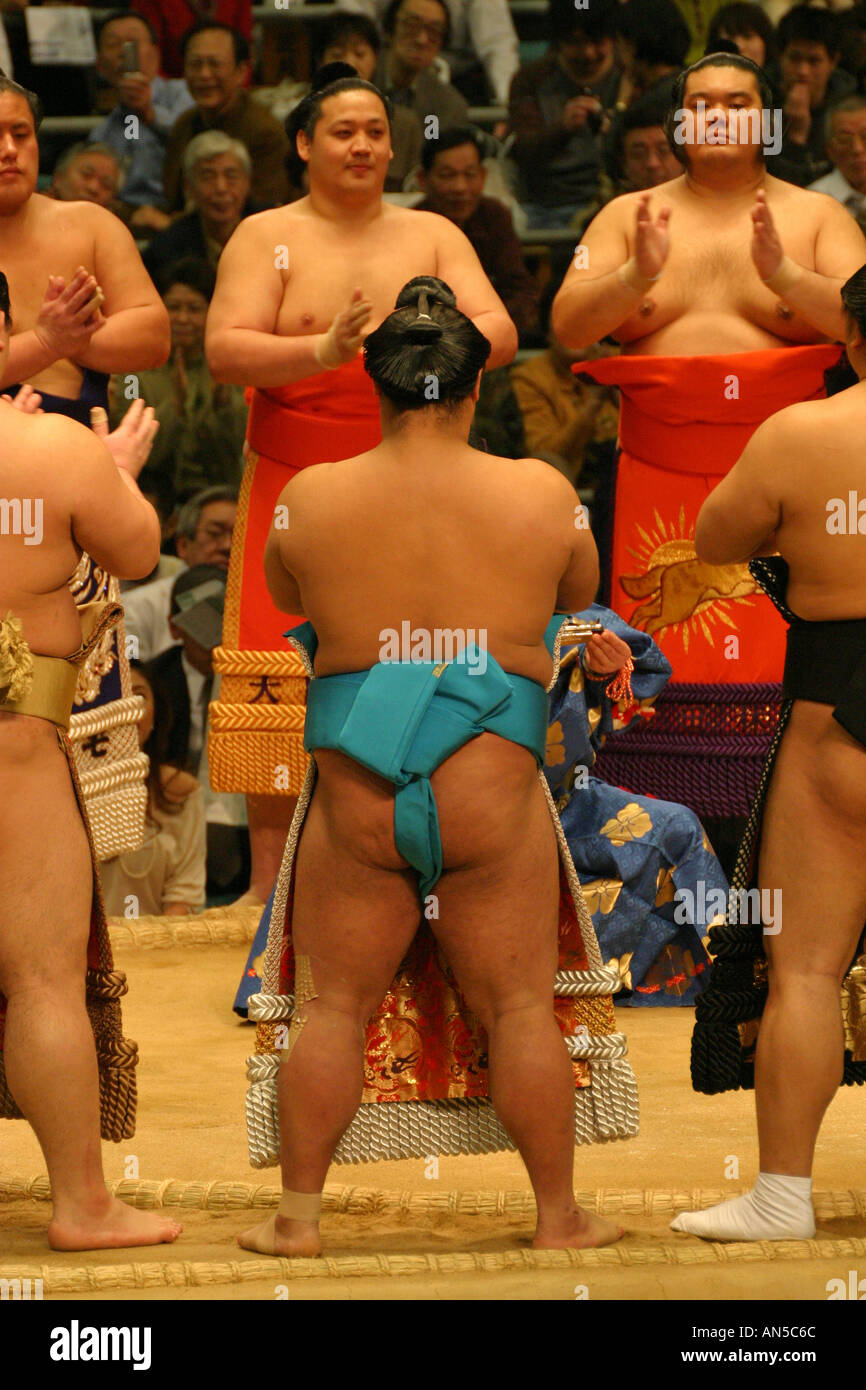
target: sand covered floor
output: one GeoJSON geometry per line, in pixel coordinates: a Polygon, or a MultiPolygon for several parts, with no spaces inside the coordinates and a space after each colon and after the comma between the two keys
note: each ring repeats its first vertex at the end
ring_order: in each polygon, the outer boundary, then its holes
{"type": "Polygon", "coordinates": [[[326,1258],[316,1261],[271,1260],[239,1249],[235,1236],[277,1204],[279,1171],[249,1168],[244,1120],[245,1059],[253,1048],[253,1028],[238,1021],[230,1008],[255,924],[255,913],[188,923],[112,924],[117,966],[127,971],[131,989],[124,1003],[125,1032],[140,1044],[138,1132],[133,1140],[103,1146],[107,1179],[137,1205],[163,1206],[185,1224],[177,1244],[134,1251],[58,1254],[47,1247],[48,1188],[39,1147],[26,1123],[3,1121],[0,1129],[0,1278],[42,1277],[45,1298],[104,1299],[469,1299],[827,1299],[827,1281],[866,1272],[866,1193],[862,1177],[865,1094],[853,1087],[840,1090],[824,1123],[814,1169],[818,1234],[812,1242],[717,1246],[667,1229],[672,1215],[687,1206],[709,1205],[751,1184],[757,1161],[752,1094],[700,1097],[691,1090],[688,1064],[692,1009],[619,1009],[640,1091],[642,1133],[635,1139],[576,1150],[575,1188],[583,1204],[617,1216],[628,1232],[619,1245],[589,1252],[532,1252],[534,1209],[525,1170],[516,1154],[438,1159],[438,1165],[423,1160],[334,1167],[330,1173],[322,1227],[326,1258]]]}

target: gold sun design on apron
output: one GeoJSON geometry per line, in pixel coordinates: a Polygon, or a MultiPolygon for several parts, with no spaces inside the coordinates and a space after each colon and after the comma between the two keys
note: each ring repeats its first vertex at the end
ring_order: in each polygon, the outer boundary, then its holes
{"type": "Polygon", "coordinates": [[[710,646],[715,646],[713,628],[718,622],[734,630],[737,626],[729,611],[733,604],[745,602],[750,608],[749,596],[761,592],[746,564],[710,565],[697,559],[694,543],[694,522],[686,527],[684,508],[681,504],[677,523],[671,522],[668,531],[658,511],[654,510],[655,528],[649,531],[635,524],[642,543],[638,548],[627,547],[639,567],[639,573],[619,576],[619,581],[627,596],[640,602],[628,619],[632,625],[652,635],[663,633],[669,628],[681,628],[684,648],[687,653],[692,633],[702,634],[710,646]]]}

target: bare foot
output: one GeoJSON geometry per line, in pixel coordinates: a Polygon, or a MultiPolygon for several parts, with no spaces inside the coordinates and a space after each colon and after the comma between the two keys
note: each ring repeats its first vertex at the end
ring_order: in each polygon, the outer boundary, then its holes
{"type": "Polygon", "coordinates": [[[294,1220],[275,1214],[262,1223],[241,1233],[238,1237],[238,1244],[243,1248],[262,1254],[290,1257],[294,1256],[313,1257],[321,1255],[321,1244],[317,1223],[294,1220]]]}
{"type": "Polygon", "coordinates": [[[139,1210],[109,1196],[105,1208],[97,1213],[59,1218],[55,1216],[48,1225],[48,1241],[52,1249],[70,1251],[141,1246],[173,1242],[183,1229],[181,1224],[160,1214],[139,1210]]]}
{"type": "Polygon", "coordinates": [[[532,1248],[539,1249],[594,1248],[617,1242],[625,1233],[624,1227],[589,1212],[582,1208],[576,1208],[571,1221],[566,1228],[558,1231],[538,1231],[532,1242],[532,1248]]]}

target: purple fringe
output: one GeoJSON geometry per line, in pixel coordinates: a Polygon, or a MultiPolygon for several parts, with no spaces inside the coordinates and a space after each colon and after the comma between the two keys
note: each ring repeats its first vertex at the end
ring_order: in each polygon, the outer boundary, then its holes
{"type": "Polygon", "coordinates": [[[654,715],[612,738],[599,753],[592,772],[606,782],[642,794],[685,804],[701,818],[748,815],[758,791],[763,765],[779,719],[782,700],[781,685],[672,684],[656,699],[654,715]]]}

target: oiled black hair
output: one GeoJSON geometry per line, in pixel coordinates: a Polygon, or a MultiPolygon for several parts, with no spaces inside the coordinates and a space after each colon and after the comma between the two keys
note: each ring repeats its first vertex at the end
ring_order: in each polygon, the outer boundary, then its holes
{"type": "Polygon", "coordinates": [[[38,132],[44,116],[44,110],[42,102],[38,94],[25,88],[9,77],[0,68],[0,95],[7,93],[22,97],[26,102],[32,115],[35,131],[38,132]]]}
{"type": "Polygon", "coordinates": [[[847,318],[857,326],[862,334],[866,338],[866,264],[851,275],[841,288],[841,296],[843,305],[847,318]]]}
{"type": "Polygon", "coordinates": [[[491,344],[470,319],[456,308],[456,296],[448,285],[437,277],[419,276],[409,281],[399,292],[395,309],[364,342],[364,364],[377,389],[398,410],[411,411],[438,406],[453,409],[469,397],[491,351],[491,344]]]}
{"type": "Polygon", "coordinates": [[[325,100],[346,91],[359,90],[372,92],[381,101],[390,126],[392,114],[391,102],[385,94],[373,84],[360,77],[356,69],[349,64],[341,62],[325,64],[314,74],[311,89],[292,111],[286,121],[286,131],[294,149],[297,135],[302,130],[311,141],[325,100]]]}
{"type": "Polygon", "coordinates": [[[11,329],[12,325],[9,290],[7,276],[0,270],[0,310],[2,310],[5,316],[5,324],[7,331],[11,329]]]}
{"type": "Polygon", "coordinates": [[[300,189],[306,164],[297,151],[297,136],[302,130],[311,142],[315,128],[321,115],[322,106],[325,100],[344,91],[360,90],[369,91],[376,95],[382,103],[389,126],[392,120],[392,105],[389,98],[374,85],[361,78],[356,69],[347,63],[333,62],[323,66],[314,74],[310,91],[289,114],[284,125],[289,139],[289,149],[285,158],[285,166],[291,182],[300,189]]]}
{"type": "Polygon", "coordinates": [[[718,51],[715,45],[723,32],[734,37],[746,37],[759,36],[765,44],[767,64],[776,58],[776,31],[769,17],[759,4],[751,3],[747,0],[734,0],[714,14],[708,30],[706,53],[718,51]]]}
{"type": "Polygon", "coordinates": [[[774,110],[775,101],[772,87],[763,69],[751,60],[738,53],[717,52],[705,55],[678,74],[671,92],[671,101],[665,125],[665,132],[671,149],[681,164],[686,165],[688,161],[687,146],[678,143],[675,138],[677,113],[682,110],[687,82],[690,75],[708,68],[718,68],[733,67],[749,73],[754,77],[758,90],[762,109],[774,110]]]}

